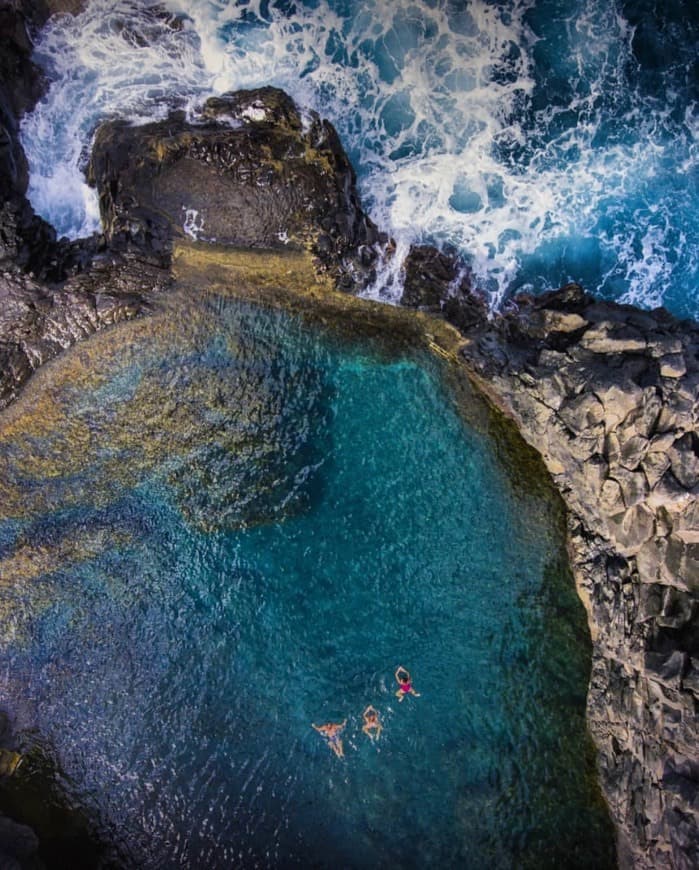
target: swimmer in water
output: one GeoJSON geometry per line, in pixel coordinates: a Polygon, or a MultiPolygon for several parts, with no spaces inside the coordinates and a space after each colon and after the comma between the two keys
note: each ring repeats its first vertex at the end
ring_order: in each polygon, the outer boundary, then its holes
{"type": "Polygon", "coordinates": [[[329,723],[319,726],[311,723],[313,728],[326,738],[327,743],[337,757],[342,758],[344,757],[343,745],[340,736],[345,727],[347,721],[346,719],[341,723],[329,723]]]}
{"type": "Polygon", "coordinates": [[[383,727],[380,722],[378,711],[370,704],[363,713],[363,719],[364,723],[362,730],[372,741],[378,739],[383,727]]]}
{"type": "Polygon", "coordinates": [[[400,703],[409,693],[417,698],[421,695],[416,692],[412,686],[410,674],[402,665],[395,671],[395,678],[399,685],[399,689],[395,693],[400,703]]]}

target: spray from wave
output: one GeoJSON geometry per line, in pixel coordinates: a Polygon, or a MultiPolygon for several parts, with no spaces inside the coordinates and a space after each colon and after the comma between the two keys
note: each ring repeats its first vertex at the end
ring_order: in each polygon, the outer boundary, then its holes
{"type": "Polygon", "coordinates": [[[94,126],[105,117],[127,114],[136,124],[162,116],[175,104],[195,114],[198,104],[212,93],[271,84],[284,88],[301,104],[312,107],[335,124],[357,169],[363,202],[374,220],[393,234],[402,250],[415,240],[455,246],[470,263],[477,280],[496,305],[517,289],[544,290],[575,279],[597,294],[646,306],[664,303],[679,313],[697,316],[699,265],[696,244],[699,198],[697,179],[697,106],[692,97],[692,59],[699,26],[685,9],[683,30],[669,29],[670,13],[656,11],[653,1],[631,5],[590,0],[512,0],[496,4],[482,0],[393,0],[386,2],[335,0],[237,0],[168,0],[164,8],[151,2],[92,0],[80,18],[53,19],[36,50],[54,82],[47,96],[23,124],[23,140],[31,163],[31,202],[61,232],[75,237],[98,228],[96,201],[80,175],[94,126]],[[672,39],[672,60],[660,57],[672,39]]]}

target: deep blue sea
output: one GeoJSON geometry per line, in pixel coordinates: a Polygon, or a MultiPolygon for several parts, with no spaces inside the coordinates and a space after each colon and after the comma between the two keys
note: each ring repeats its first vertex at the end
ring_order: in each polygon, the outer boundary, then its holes
{"type": "Polygon", "coordinates": [[[181,302],[178,317],[148,318],[98,335],[45,368],[0,422],[0,573],[3,577],[0,688],[29,758],[24,769],[29,777],[37,750],[54,760],[63,793],[110,846],[107,865],[122,868],[384,867],[407,868],[602,868],[614,866],[613,834],[596,785],[594,757],[584,721],[591,645],[562,544],[560,506],[526,474],[510,475],[485,434],[466,423],[433,360],[312,330],[296,318],[210,295],[181,302]],[[346,721],[343,759],[338,759],[310,725],[346,721]],[[376,743],[361,733],[361,713],[369,703],[377,707],[385,729],[376,743]],[[397,701],[394,672],[400,664],[409,669],[419,696],[397,701]]]}
{"type": "MultiPolygon", "coordinates": [[[[699,145],[699,6],[695,0],[256,0],[165,0],[159,7],[149,0],[90,0],[82,16],[54,18],[38,43],[36,55],[53,82],[48,95],[23,122],[23,141],[31,162],[31,202],[61,233],[75,237],[98,229],[96,195],[85,186],[81,173],[96,123],[117,114],[141,123],[163,115],[175,104],[192,112],[212,93],[271,84],[285,88],[300,104],[315,109],[335,124],[358,172],[362,200],[375,221],[394,235],[403,254],[414,240],[455,246],[470,264],[478,285],[497,306],[518,289],[547,290],[574,279],[596,294],[650,308],[662,304],[680,316],[699,317],[699,145]],[[183,28],[173,30],[156,11],[164,7],[178,16],[183,28]]],[[[371,291],[377,298],[395,299],[401,290],[387,273],[371,291]]]]}

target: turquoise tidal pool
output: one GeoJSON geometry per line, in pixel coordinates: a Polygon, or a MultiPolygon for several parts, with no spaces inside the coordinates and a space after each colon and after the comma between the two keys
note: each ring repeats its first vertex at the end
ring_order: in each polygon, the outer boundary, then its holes
{"type": "Polygon", "coordinates": [[[584,613],[567,567],[558,502],[499,458],[486,434],[467,423],[435,360],[306,325],[301,317],[211,295],[189,300],[181,317],[153,317],[100,334],[45,370],[0,423],[2,622],[3,689],[32,774],[32,756],[49,758],[63,799],[87,820],[103,847],[101,866],[152,868],[189,867],[612,867],[615,862],[612,829],[595,781],[594,755],[584,724],[590,648],[584,613]],[[346,721],[342,760],[310,725],[346,721]],[[362,733],[362,711],[370,703],[379,711],[384,730],[376,742],[362,733]],[[408,667],[420,697],[395,698],[397,666],[408,667]]]}

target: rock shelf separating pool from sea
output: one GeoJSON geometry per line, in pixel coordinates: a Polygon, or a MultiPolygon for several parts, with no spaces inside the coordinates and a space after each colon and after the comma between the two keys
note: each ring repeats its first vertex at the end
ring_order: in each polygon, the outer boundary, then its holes
{"type": "MultiPolygon", "coordinates": [[[[660,310],[652,312],[595,300],[574,284],[538,297],[520,297],[505,311],[490,315],[459,262],[429,247],[413,247],[405,263],[403,305],[435,317],[433,350],[446,357],[516,424],[523,438],[538,451],[567,507],[570,558],[593,638],[592,676],[588,696],[588,722],[598,750],[600,778],[618,834],[620,866],[690,868],[699,865],[699,779],[697,705],[699,698],[699,506],[699,327],[660,310]]],[[[0,157],[0,408],[10,405],[33,372],[50,359],[100,329],[149,312],[183,273],[226,245],[234,254],[227,268],[268,295],[288,277],[316,287],[318,295],[362,292],[392,255],[392,242],[363,214],[354,185],[354,172],[331,125],[311,113],[302,113],[284,93],[270,88],[210,99],[199,124],[190,124],[180,115],[138,129],[115,121],[99,129],[88,173],[99,192],[104,231],[102,237],[71,243],[57,240],[51,227],[34,215],[26,199],[26,173],[16,121],[40,94],[42,82],[30,59],[30,33],[59,2],[39,12],[17,2],[0,2],[1,57],[9,59],[0,86],[2,137],[0,157]]]]}

